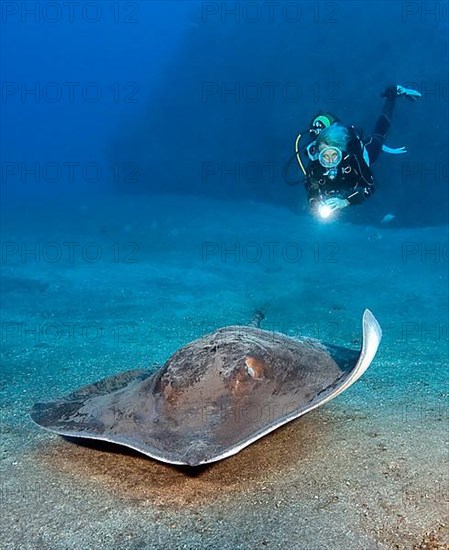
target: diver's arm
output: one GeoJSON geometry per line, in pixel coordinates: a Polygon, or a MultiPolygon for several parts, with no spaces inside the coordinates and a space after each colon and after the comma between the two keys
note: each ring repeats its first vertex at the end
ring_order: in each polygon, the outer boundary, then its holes
{"type": "Polygon", "coordinates": [[[374,193],[374,185],[366,186],[359,188],[357,188],[349,195],[346,198],[350,206],[355,205],[361,204],[363,202],[368,198],[374,193]]]}

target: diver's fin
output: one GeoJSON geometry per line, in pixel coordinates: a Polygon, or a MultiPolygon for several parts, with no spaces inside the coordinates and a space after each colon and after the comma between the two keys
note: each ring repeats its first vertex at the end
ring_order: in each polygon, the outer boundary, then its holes
{"type": "Polygon", "coordinates": [[[419,91],[409,88],[403,86],[398,84],[399,85],[394,85],[388,86],[385,90],[381,95],[381,97],[385,97],[393,99],[397,97],[402,96],[411,101],[416,101],[423,96],[419,91]]]}
{"type": "Polygon", "coordinates": [[[385,145],[382,146],[382,151],[386,153],[398,155],[399,154],[403,154],[407,153],[407,149],[404,147],[395,148],[391,148],[385,145]]]}
{"type": "Polygon", "coordinates": [[[396,91],[398,96],[405,96],[407,100],[416,101],[423,96],[422,95],[419,91],[412,89],[406,88],[400,85],[396,85],[396,91]]]}

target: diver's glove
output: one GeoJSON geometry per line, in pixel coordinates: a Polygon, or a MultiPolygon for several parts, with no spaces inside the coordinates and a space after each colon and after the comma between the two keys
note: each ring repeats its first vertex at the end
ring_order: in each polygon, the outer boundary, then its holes
{"type": "Polygon", "coordinates": [[[395,85],[391,86],[388,86],[385,90],[381,95],[381,97],[394,98],[402,96],[411,101],[416,101],[422,97],[421,93],[417,90],[406,88],[401,85],[395,85]]]}
{"type": "Polygon", "coordinates": [[[349,201],[347,199],[337,198],[329,198],[331,199],[327,199],[324,203],[325,205],[330,207],[332,211],[334,211],[342,209],[350,205],[349,201]]]}

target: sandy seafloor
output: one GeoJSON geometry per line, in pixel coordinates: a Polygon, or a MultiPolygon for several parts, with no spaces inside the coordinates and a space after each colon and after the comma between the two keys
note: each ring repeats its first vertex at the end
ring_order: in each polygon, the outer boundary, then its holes
{"type": "Polygon", "coordinates": [[[113,200],[72,201],[71,206],[26,204],[3,211],[2,350],[2,377],[1,548],[81,548],[248,549],[257,548],[428,549],[449,547],[448,342],[448,227],[395,229],[394,225],[377,228],[351,225],[344,222],[324,224],[284,208],[254,203],[237,203],[177,197],[123,197],[113,200]],[[115,447],[77,445],[36,427],[26,415],[34,402],[54,398],[90,382],[132,368],[154,368],[184,343],[223,325],[248,323],[256,309],[262,309],[266,316],[261,328],[318,337],[325,341],[357,348],[360,343],[361,317],[365,307],[372,309],[385,333],[377,357],[360,381],[333,401],[263,438],[237,455],[197,472],[181,470],[115,447]],[[38,260],[20,252],[38,243],[38,260]],[[221,252],[238,244],[241,253],[221,257],[221,252]],[[68,242],[78,243],[70,259],[68,242]],[[93,242],[103,255],[93,262],[95,248],[93,242]],[[270,257],[267,242],[277,242],[270,257]]]}

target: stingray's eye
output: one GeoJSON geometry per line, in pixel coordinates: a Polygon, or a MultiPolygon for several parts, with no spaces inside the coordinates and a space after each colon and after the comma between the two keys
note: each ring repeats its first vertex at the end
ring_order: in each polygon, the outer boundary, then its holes
{"type": "Polygon", "coordinates": [[[254,388],[254,381],[261,380],[264,375],[264,369],[265,365],[264,361],[255,357],[246,356],[245,361],[238,364],[233,370],[231,375],[228,379],[227,384],[229,388],[234,396],[241,396],[253,390],[254,388]]]}
{"type": "Polygon", "coordinates": [[[172,385],[169,375],[165,374],[160,380],[160,392],[164,397],[167,401],[171,401],[174,398],[175,390],[172,385]]]}
{"type": "Polygon", "coordinates": [[[161,386],[162,392],[165,398],[168,399],[170,398],[173,392],[173,389],[170,383],[168,381],[161,386]]]}
{"type": "Polygon", "coordinates": [[[162,391],[166,388],[170,381],[169,378],[170,377],[166,374],[165,374],[160,378],[159,385],[160,391],[162,391]]]}
{"type": "Polygon", "coordinates": [[[252,378],[257,379],[263,378],[265,365],[264,361],[252,356],[247,356],[245,359],[245,365],[247,374],[252,378]]]}
{"type": "Polygon", "coordinates": [[[246,371],[251,378],[255,378],[255,373],[254,369],[250,366],[246,365],[246,371]]]}
{"type": "Polygon", "coordinates": [[[252,378],[249,373],[245,364],[240,364],[235,367],[230,375],[226,381],[226,385],[231,392],[235,396],[240,396],[245,394],[249,391],[252,386],[252,378]]]}

